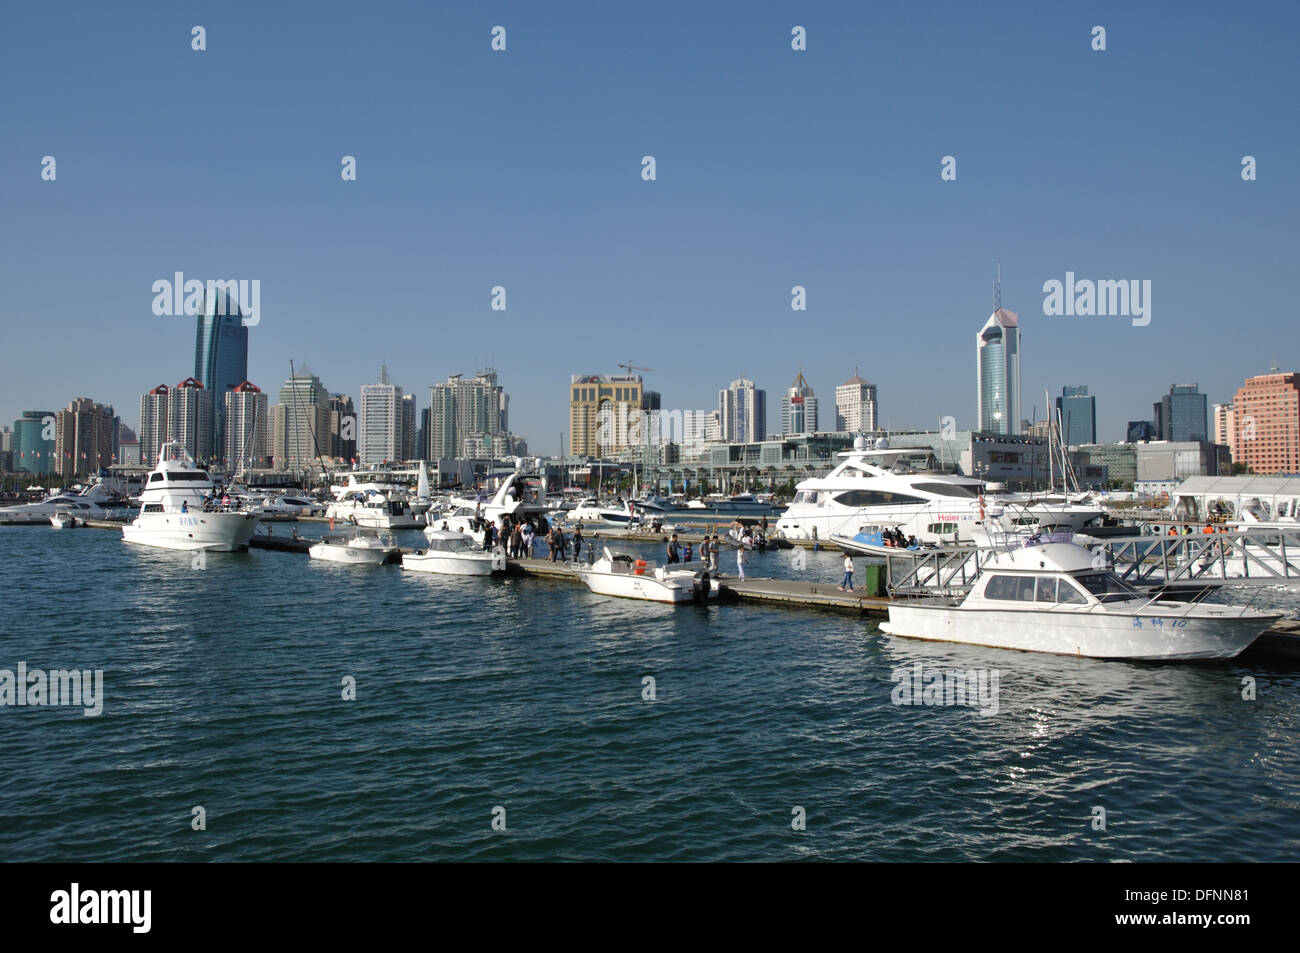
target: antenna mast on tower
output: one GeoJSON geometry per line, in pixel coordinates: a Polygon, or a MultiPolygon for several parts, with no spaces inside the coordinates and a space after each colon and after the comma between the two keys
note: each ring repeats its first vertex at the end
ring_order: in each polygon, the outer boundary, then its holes
{"type": "Polygon", "coordinates": [[[994,312],[998,311],[1001,307],[1000,302],[1000,259],[996,263],[995,286],[995,301],[994,312]]]}

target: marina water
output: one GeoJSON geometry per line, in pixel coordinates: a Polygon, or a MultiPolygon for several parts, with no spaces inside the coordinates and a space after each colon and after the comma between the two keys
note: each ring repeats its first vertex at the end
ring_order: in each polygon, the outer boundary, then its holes
{"type": "MultiPolygon", "coordinates": [[[[9,861],[390,860],[1290,860],[1300,848],[1300,668],[1284,663],[1128,664],[921,642],[884,636],[870,619],[742,604],[677,607],[597,597],[573,581],[461,578],[325,565],[289,553],[210,554],[200,570],[190,554],[127,546],[114,531],[6,527],[0,667],[103,669],[103,713],[89,718],[77,707],[0,707],[0,853],[9,861]],[[997,713],[966,705],[895,704],[897,688],[919,665],[924,673],[997,673],[997,713]],[[355,678],[355,700],[343,700],[346,678],[355,678]],[[206,829],[194,830],[195,807],[202,807],[206,829]],[[1249,675],[1258,697],[1241,697],[1249,675]]],[[[747,574],[839,580],[842,556],[817,552],[796,570],[790,550],[749,554],[747,574]]],[[[1269,590],[1272,603],[1295,606],[1293,595],[1269,590]]]]}

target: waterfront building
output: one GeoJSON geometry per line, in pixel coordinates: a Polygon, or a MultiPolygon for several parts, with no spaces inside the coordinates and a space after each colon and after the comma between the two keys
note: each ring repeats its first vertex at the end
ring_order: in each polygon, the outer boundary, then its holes
{"type": "Polygon", "coordinates": [[[447,381],[433,386],[430,393],[427,455],[430,459],[449,458],[473,458],[479,455],[475,451],[491,445],[494,438],[509,434],[509,398],[500,384],[495,368],[485,368],[470,378],[458,373],[450,375],[447,381]]]}
{"type": "Polygon", "coordinates": [[[248,329],[242,322],[242,313],[236,300],[226,291],[216,291],[211,297],[205,292],[202,311],[197,318],[194,379],[210,394],[209,411],[211,415],[208,427],[213,447],[220,453],[224,445],[225,394],[248,378],[248,329]]]}
{"type": "Polygon", "coordinates": [[[1186,385],[1171,385],[1169,392],[1153,405],[1154,421],[1158,440],[1174,442],[1190,442],[1207,441],[1210,434],[1208,423],[1208,407],[1206,395],[1199,392],[1199,384],[1186,385]]]}
{"type": "Polygon", "coordinates": [[[1203,441],[1151,441],[1134,445],[1136,460],[1136,472],[1135,489],[1146,494],[1166,492],[1190,477],[1231,475],[1232,459],[1227,447],[1203,441]]]}
{"type": "Polygon", "coordinates": [[[1019,431],[1021,418],[1021,382],[1019,329],[1017,313],[999,307],[988,319],[977,335],[977,392],[979,428],[983,432],[1015,436],[1019,431]]]}
{"type": "Polygon", "coordinates": [[[781,435],[789,435],[818,432],[818,420],[817,399],[813,390],[800,371],[793,383],[782,398],[781,417],[781,435]]]}
{"type": "Polygon", "coordinates": [[[364,466],[396,462],[400,460],[405,442],[404,432],[403,389],[390,381],[386,365],[382,365],[379,382],[363,385],[361,389],[358,452],[360,463],[364,466]]]}
{"type": "Polygon", "coordinates": [[[639,422],[643,407],[643,384],[641,375],[571,375],[569,388],[570,410],[570,454],[575,457],[612,457],[631,447],[640,446],[639,422]]]}
{"type": "Polygon", "coordinates": [[[722,441],[734,443],[756,443],[766,439],[766,391],[757,387],[753,381],[742,377],[731,382],[727,388],[719,391],[719,414],[722,441]]]}
{"type": "Polygon", "coordinates": [[[1095,397],[1089,395],[1087,386],[1064,386],[1060,397],[1055,399],[1055,406],[1063,442],[1068,447],[1077,447],[1096,443],[1096,416],[1095,397]]]}
{"type": "Polygon", "coordinates": [[[225,420],[226,424],[226,440],[224,455],[232,472],[269,466],[268,453],[270,423],[267,395],[249,381],[244,381],[226,394],[225,420]]]}
{"type": "Polygon", "coordinates": [[[161,384],[140,397],[140,461],[142,466],[153,466],[158,462],[161,448],[168,438],[169,411],[168,396],[170,389],[166,384],[161,384]]]}
{"type": "Polygon", "coordinates": [[[356,463],[357,443],[356,439],[357,427],[356,414],[353,399],[349,396],[341,394],[332,394],[328,400],[329,418],[329,443],[328,454],[331,459],[340,460],[345,463],[356,463]]]}
{"type": "Polygon", "coordinates": [[[1248,378],[1237,391],[1232,404],[1234,426],[1231,443],[1233,460],[1260,474],[1300,474],[1300,373],[1273,372],[1248,378]]]}
{"type": "Polygon", "coordinates": [[[55,450],[56,472],[65,479],[96,472],[102,467],[112,466],[116,459],[117,434],[120,421],[110,406],[96,403],[88,398],[77,398],[56,415],[55,434],[55,450]]]}
{"type": "Polygon", "coordinates": [[[330,394],[315,374],[305,365],[300,369],[294,370],[279,391],[279,403],[269,408],[271,444],[268,451],[276,466],[294,469],[316,465],[328,454],[331,423],[330,394]]]}
{"type": "Polygon", "coordinates": [[[1137,481],[1137,447],[1132,443],[1084,445],[1077,449],[1094,465],[1103,466],[1107,469],[1109,482],[1112,486],[1131,487],[1137,481]]]}
{"type": "Polygon", "coordinates": [[[1215,443],[1233,448],[1235,443],[1235,417],[1233,403],[1215,404],[1211,406],[1211,420],[1212,438],[1215,443]]]}
{"type": "Polygon", "coordinates": [[[856,369],[854,376],[836,388],[835,394],[836,412],[835,430],[839,432],[868,433],[878,430],[877,387],[858,375],[856,369]]]}
{"type": "Polygon", "coordinates": [[[14,421],[13,432],[14,471],[36,474],[52,474],[55,469],[55,428],[56,418],[53,411],[28,410],[14,421]]]}
{"type": "Polygon", "coordinates": [[[214,418],[211,406],[214,395],[200,382],[191,376],[170,389],[167,395],[167,425],[166,442],[180,442],[188,454],[200,465],[207,465],[215,455],[212,426],[214,418]]]}

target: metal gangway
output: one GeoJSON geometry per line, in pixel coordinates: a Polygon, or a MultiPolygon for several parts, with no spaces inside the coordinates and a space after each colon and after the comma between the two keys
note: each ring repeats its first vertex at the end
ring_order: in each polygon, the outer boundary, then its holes
{"type": "Polygon", "coordinates": [[[1123,537],[1096,540],[1081,534],[1060,533],[1001,539],[992,547],[953,547],[916,551],[903,551],[885,556],[888,589],[897,596],[956,596],[966,593],[998,549],[1054,542],[1075,542],[1094,553],[1096,569],[1112,571],[1135,588],[1146,590],[1204,589],[1225,586],[1300,586],[1300,525],[1293,529],[1258,527],[1240,530],[1123,537]]]}

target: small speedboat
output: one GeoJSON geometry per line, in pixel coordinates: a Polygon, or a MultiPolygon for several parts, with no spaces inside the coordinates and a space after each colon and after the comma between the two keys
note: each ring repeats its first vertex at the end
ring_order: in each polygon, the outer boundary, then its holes
{"type": "Polygon", "coordinates": [[[386,562],[392,553],[397,551],[398,547],[390,534],[376,535],[358,533],[351,536],[326,536],[308,550],[310,558],[339,563],[354,565],[380,565],[386,562]]]}
{"type": "Polygon", "coordinates": [[[429,548],[402,555],[402,568],[412,571],[458,575],[490,575],[495,572],[504,572],[506,568],[505,552],[499,548],[494,552],[485,552],[470,534],[447,530],[436,530],[431,528],[424,531],[429,548]]]}
{"type": "Polygon", "coordinates": [[[605,546],[602,557],[589,566],[578,568],[578,575],[593,593],[604,595],[669,603],[698,602],[717,598],[720,591],[720,583],[707,572],[668,569],[627,553],[614,553],[605,546]]]}
{"type": "Polygon", "coordinates": [[[1104,560],[1082,546],[1063,542],[1039,543],[1027,540],[1013,543],[982,558],[979,575],[966,595],[894,600],[889,606],[889,620],[879,628],[889,634],[923,639],[1106,659],[1161,660],[1229,659],[1237,656],[1282,616],[1243,606],[1160,600],[1136,591],[1105,566],[1104,560]]]}
{"type": "Polygon", "coordinates": [[[57,529],[75,528],[79,525],[85,526],[84,520],[79,523],[76,517],[70,512],[64,511],[60,511],[51,515],[49,519],[52,526],[57,529]]]}

